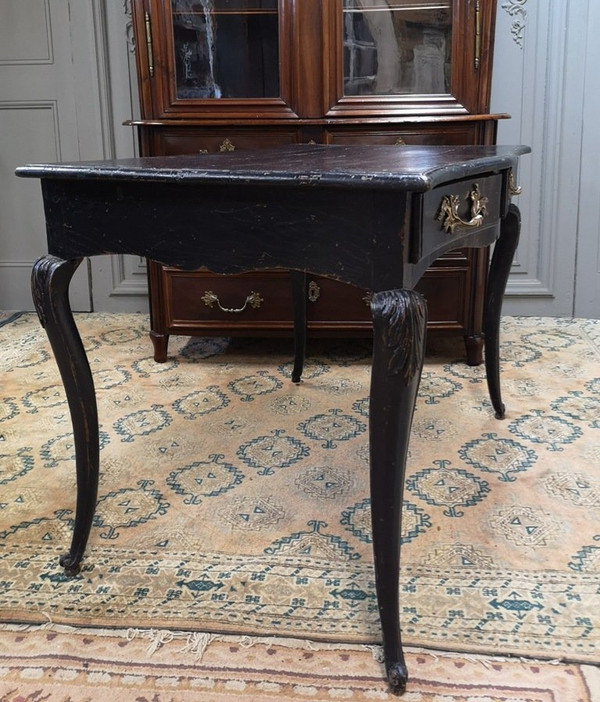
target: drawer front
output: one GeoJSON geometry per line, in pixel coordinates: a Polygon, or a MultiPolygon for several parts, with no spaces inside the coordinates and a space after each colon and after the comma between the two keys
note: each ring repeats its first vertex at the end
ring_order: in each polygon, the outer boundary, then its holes
{"type": "Polygon", "coordinates": [[[390,145],[461,145],[478,143],[477,134],[477,125],[470,123],[462,123],[456,124],[449,123],[443,124],[407,127],[354,129],[348,128],[333,128],[325,130],[324,139],[325,143],[351,145],[355,144],[390,145]]]}
{"type": "Polygon", "coordinates": [[[333,280],[316,276],[308,277],[309,285],[308,290],[307,317],[308,321],[329,322],[358,321],[371,322],[371,315],[369,299],[369,293],[364,289],[349,285],[333,280]]]}
{"type": "Polygon", "coordinates": [[[462,268],[447,268],[445,269],[428,269],[416,286],[416,290],[422,294],[427,301],[428,313],[428,329],[440,328],[466,327],[468,323],[468,297],[467,293],[470,276],[468,269],[462,268]]]}
{"type": "Polygon", "coordinates": [[[167,325],[172,327],[194,323],[243,324],[288,323],[292,320],[292,304],[289,277],[286,272],[254,273],[224,276],[206,273],[181,271],[171,268],[162,270],[164,290],[168,315],[167,325]]]}
{"type": "Polygon", "coordinates": [[[153,131],[153,153],[157,155],[173,155],[203,153],[214,153],[222,151],[243,150],[274,147],[296,143],[299,139],[299,132],[296,128],[263,130],[234,128],[192,128],[180,129],[161,128],[153,131]]]}
{"type": "MultiPolygon", "coordinates": [[[[309,278],[307,317],[309,322],[322,323],[331,325],[357,322],[364,323],[370,327],[372,322],[369,291],[332,280],[314,276],[309,278]]],[[[419,282],[416,288],[428,301],[428,326],[459,327],[466,325],[468,309],[466,293],[470,276],[469,269],[463,266],[428,270],[419,282]]]]}
{"type": "MultiPolygon", "coordinates": [[[[186,272],[173,269],[162,269],[163,285],[167,314],[166,325],[176,333],[199,326],[209,333],[211,329],[220,334],[279,332],[292,332],[292,302],[289,275],[284,271],[223,276],[200,272],[186,272]]],[[[307,319],[311,331],[326,330],[333,333],[337,330],[349,332],[363,329],[368,334],[372,326],[369,298],[369,291],[319,276],[309,276],[307,319]]],[[[429,269],[416,287],[428,300],[428,328],[460,328],[467,325],[468,313],[467,291],[470,277],[469,269],[460,266],[440,269],[429,269]]]]}
{"type": "Polygon", "coordinates": [[[410,260],[416,264],[424,255],[431,256],[455,242],[458,248],[463,242],[464,236],[476,229],[483,233],[486,229],[499,227],[502,204],[502,184],[503,180],[501,175],[491,175],[462,181],[435,189],[415,198],[413,234],[414,239],[411,243],[410,260]]]}

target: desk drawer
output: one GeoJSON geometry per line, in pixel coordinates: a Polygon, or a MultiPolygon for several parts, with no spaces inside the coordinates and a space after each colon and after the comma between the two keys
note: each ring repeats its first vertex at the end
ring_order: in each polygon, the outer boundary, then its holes
{"type": "Polygon", "coordinates": [[[462,246],[464,237],[475,229],[483,232],[487,229],[498,227],[502,209],[502,176],[498,174],[461,181],[451,185],[438,188],[419,196],[415,197],[414,225],[413,230],[415,239],[411,244],[411,262],[419,262],[423,252],[437,255],[440,250],[447,249],[449,245],[462,246]]]}

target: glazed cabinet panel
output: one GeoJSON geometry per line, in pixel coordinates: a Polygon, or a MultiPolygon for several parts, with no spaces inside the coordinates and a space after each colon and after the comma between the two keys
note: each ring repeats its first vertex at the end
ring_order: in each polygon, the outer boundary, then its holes
{"type": "Polygon", "coordinates": [[[327,115],[374,114],[465,114],[485,111],[489,98],[489,85],[480,77],[489,74],[490,35],[484,30],[492,24],[494,3],[477,0],[334,0],[322,3],[325,10],[325,33],[334,40],[328,43],[327,115]]]}
{"type": "MultiPolygon", "coordinates": [[[[498,116],[488,114],[495,0],[133,0],[134,26],[142,118],[136,124],[142,155],[198,154],[270,147],[293,143],[397,145],[440,144],[493,144],[498,116]]],[[[285,335],[293,333],[290,282],[287,271],[264,271],[229,277],[216,276],[206,271],[183,272],[149,263],[151,330],[156,360],[166,360],[169,335],[285,335]]],[[[443,256],[426,272],[418,287],[428,299],[430,331],[464,336],[468,363],[481,363],[482,300],[486,282],[488,251],[459,249],[443,256]]],[[[369,292],[313,276],[306,292],[309,334],[350,336],[371,334],[369,292]]]]}
{"type": "Polygon", "coordinates": [[[142,80],[140,86],[143,115],[159,118],[210,117],[254,118],[258,113],[277,118],[294,116],[290,103],[292,80],[287,52],[282,49],[289,45],[292,24],[288,16],[288,4],[276,0],[143,0],[133,4],[138,63],[142,80]]]}

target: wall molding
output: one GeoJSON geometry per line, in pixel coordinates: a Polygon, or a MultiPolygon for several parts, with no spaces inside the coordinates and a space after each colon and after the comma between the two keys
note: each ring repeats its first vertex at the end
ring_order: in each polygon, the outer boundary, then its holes
{"type": "Polygon", "coordinates": [[[522,48],[524,41],[525,30],[527,23],[527,9],[525,7],[527,0],[508,0],[500,6],[513,18],[511,30],[514,42],[522,48]]]}
{"type": "Polygon", "coordinates": [[[49,0],[43,0],[44,7],[45,23],[47,43],[47,49],[46,56],[36,58],[22,59],[4,59],[0,60],[0,65],[13,66],[42,65],[52,65],[54,62],[54,52],[52,32],[51,16],[49,0]]]}
{"type": "Polygon", "coordinates": [[[495,65],[503,67],[495,75],[492,111],[507,111],[514,119],[499,126],[499,143],[528,143],[533,152],[521,160],[518,178],[524,194],[515,199],[523,214],[522,236],[507,287],[505,313],[510,314],[546,314],[552,316],[573,314],[575,278],[575,254],[577,247],[577,209],[580,165],[581,118],[584,92],[585,43],[580,40],[585,34],[588,3],[596,0],[550,0],[526,5],[527,0],[508,0],[499,6],[495,65]],[[527,31],[521,34],[522,42],[518,45],[511,31],[515,20],[527,24],[527,31]]]}

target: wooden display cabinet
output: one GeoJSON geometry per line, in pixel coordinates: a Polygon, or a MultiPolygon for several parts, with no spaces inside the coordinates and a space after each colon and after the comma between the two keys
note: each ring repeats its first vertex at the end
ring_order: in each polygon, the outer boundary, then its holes
{"type": "MultiPolygon", "coordinates": [[[[142,156],[200,153],[276,146],[289,143],[360,144],[490,144],[495,142],[497,120],[506,116],[489,114],[495,0],[133,0],[141,112],[137,125],[142,156]]],[[[151,333],[156,361],[166,361],[169,335],[285,335],[293,333],[289,275],[284,271],[263,271],[224,277],[204,271],[180,271],[149,262],[151,333]]],[[[428,300],[429,331],[464,336],[469,364],[476,365],[482,361],[482,317],[488,262],[486,249],[452,251],[428,270],[418,286],[428,300]]],[[[313,276],[308,287],[308,335],[358,336],[371,334],[369,292],[313,276]]]]}

